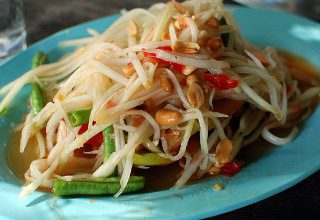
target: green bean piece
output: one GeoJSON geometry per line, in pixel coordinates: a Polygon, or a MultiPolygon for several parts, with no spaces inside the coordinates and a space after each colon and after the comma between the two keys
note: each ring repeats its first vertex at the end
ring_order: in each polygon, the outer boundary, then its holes
{"type": "MultiPolygon", "coordinates": [[[[33,110],[34,115],[38,114],[44,106],[45,102],[44,94],[43,93],[41,88],[39,84],[34,82],[32,84],[31,103],[33,110]]],[[[35,68],[41,65],[48,63],[48,59],[46,53],[39,51],[41,52],[37,52],[33,58],[32,63],[32,68],[35,68]]]]}
{"type": "Polygon", "coordinates": [[[40,87],[38,83],[32,83],[31,103],[31,104],[33,111],[34,115],[38,114],[42,109],[44,106],[44,97],[40,87]]]}
{"type": "Polygon", "coordinates": [[[115,152],[115,141],[113,137],[112,136],[114,132],[114,129],[112,125],[103,130],[104,144],[104,161],[108,160],[108,159],[113,152],[115,152]]]}
{"type": "Polygon", "coordinates": [[[9,107],[5,107],[1,109],[3,110],[0,111],[0,115],[3,115],[7,112],[8,108],[9,107]]]}
{"type": "Polygon", "coordinates": [[[68,113],[68,119],[72,127],[76,127],[78,126],[89,122],[89,120],[92,108],[88,109],[85,109],[73,111],[68,113]]]}
{"type": "MultiPolygon", "coordinates": [[[[53,187],[53,191],[56,196],[60,196],[83,195],[112,195],[117,193],[120,189],[120,177],[106,177],[108,178],[85,179],[80,179],[68,181],[63,180],[59,179],[54,180],[53,187]]],[[[125,189],[123,193],[130,193],[142,190],[145,184],[145,178],[142,176],[131,176],[125,189]]]]}
{"type": "Polygon", "coordinates": [[[45,52],[40,51],[36,53],[33,58],[32,63],[32,68],[35,68],[44,64],[48,63],[48,58],[45,52]]]}

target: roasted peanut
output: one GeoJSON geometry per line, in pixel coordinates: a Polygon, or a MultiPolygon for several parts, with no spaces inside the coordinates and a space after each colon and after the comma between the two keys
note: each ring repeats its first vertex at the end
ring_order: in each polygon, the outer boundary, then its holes
{"type": "Polygon", "coordinates": [[[196,74],[191,74],[187,76],[186,81],[187,85],[189,86],[193,83],[195,82],[196,84],[198,82],[198,78],[196,74]]]}
{"type": "Polygon", "coordinates": [[[129,77],[131,77],[136,71],[133,65],[131,64],[126,65],[128,66],[123,67],[123,69],[122,69],[124,74],[129,77]]]}
{"type": "Polygon", "coordinates": [[[200,47],[197,43],[191,42],[187,42],[176,40],[176,42],[175,40],[171,46],[173,50],[174,51],[182,53],[191,54],[197,53],[199,51],[200,47]]]}
{"type": "Polygon", "coordinates": [[[210,47],[211,50],[214,51],[215,51],[221,48],[222,46],[223,48],[223,42],[221,38],[219,37],[214,37],[216,38],[211,38],[211,39],[207,41],[207,46],[210,47]]]}
{"type": "Polygon", "coordinates": [[[165,109],[159,109],[155,114],[155,118],[158,123],[163,126],[173,126],[177,125],[181,122],[183,117],[182,116],[178,111],[171,110],[165,109]]]}
{"type": "Polygon", "coordinates": [[[217,164],[221,164],[229,162],[231,159],[231,155],[233,150],[233,146],[231,141],[230,140],[226,138],[226,139],[221,140],[217,146],[215,153],[216,162],[217,164]]]}
{"type": "Polygon", "coordinates": [[[193,107],[197,107],[197,108],[201,107],[204,103],[204,94],[202,89],[197,83],[193,82],[189,87],[187,91],[187,96],[188,100],[193,107]]]}
{"type": "Polygon", "coordinates": [[[219,26],[220,25],[218,20],[214,17],[210,17],[205,23],[207,25],[215,29],[217,29],[219,26]]]}
{"type": "Polygon", "coordinates": [[[173,94],[174,88],[174,87],[170,79],[166,76],[161,76],[160,81],[160,85],[163,90],[171,94],[172,92],[173,94]]]}
{"type": "Polygon", "coordinates": [[[131,20],[130,19],[127,30],[128,34],[129,37],[133,37],[137,36],[138,32],[138,29],[136,24],[131,20]]]}

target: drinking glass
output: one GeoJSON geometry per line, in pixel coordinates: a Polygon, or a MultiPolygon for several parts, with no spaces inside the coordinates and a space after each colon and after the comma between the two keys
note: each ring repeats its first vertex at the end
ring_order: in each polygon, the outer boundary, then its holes
{"type": "Polygon", "coordinates": [[[0,63],[16,53],[26,47],[26,35],[24,19],[23,12],[23,4],[22,0],[0,0],[0,63]]]}

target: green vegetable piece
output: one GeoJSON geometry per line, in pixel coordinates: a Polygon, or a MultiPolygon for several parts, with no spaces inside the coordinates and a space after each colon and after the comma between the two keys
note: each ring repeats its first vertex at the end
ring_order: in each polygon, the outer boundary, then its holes
{"type": "Polygon", "coordinates": [[[68,119],[72,127],[76,127],[78,126],[89,122],[90,114],[92,109],[91,108],[89,109],[85,109],[73,111],[68,113],[68,119]]]}
{"type": "Polygon", "coordinates": [[[114,133],[114,129],[112,125],[108,127],[103,131],[104,143],[104,161],[106,161],[110,156],[114,151],[115,153],[115,142],[114,137],[113,139],[111,135],[114,133]]]}
{"type": "MultiPolygon", "coordinates": [[[[34,115],[38,114],[44,106],[45,102],[44,94],[43,93],[39,84],[37,83],[32,83],[31,103],[33,110],[34,115]]],[[[48,59],[46,53],[39,51],[41,52],[37,52],[33,58],[32,63],[32,68],[35,68],[41,65],[48,63],[48,59]]]]}
{"type": "Polygon", "coordinates": [[[32,83],[31,103],[31,107],[32,105],[34,115],[38,114],[42,109],[44,107],[44,103],[45,103],[43,94],[40,87],[38,83],[32,83]]]}
{"type": "MultiPolygon", "coordinates": [[[[225,47],[227,47],[229,42],[230,34],[228,33],[223,33],[222,35],[221,33],[221,38],[225,47]]],[[[219,23],[221,24],[219,25],[227,25],[227,22],[225,18],[223,17],[222,17],[219,23]]]]}
{"type": "Polygon", "coordinates": [[[3,115],[7,112],[8,108],[6,107],[2,108],[0,111],[0,115],[3,115]]]}
{"type": "Polygon", "coordinates": [[[151,153],[139,154],[135,153],[134,156],[133,163],[134,165],[143,166],[162,166],[170,164],[174,162],[174,161],[169,160],[171,159],[164,158],[155,153],[151,153]]]}
{"type": "Polygon", "coordinates": [[[33,58],[32,63],[32,68],[35,68],[41,65],[48,63],[48,58],[45,52],[40,51],[36,53],[33,58]]]}
{"type": "MultiPolygon", "coordinates": [[[[53,187],[53,191],[56,196],[60,196],[83,195],[112,195],[117,193],[120,189],[120,177],[108,177],[106,178],[86,179],[82,179],[67,181],[59,179],[54,180],[53,187]]],[[[123,193],[130,193],[142,190],[145,184],[145,178],[142,176],[131,176],[125,189],[123,193]]]]}

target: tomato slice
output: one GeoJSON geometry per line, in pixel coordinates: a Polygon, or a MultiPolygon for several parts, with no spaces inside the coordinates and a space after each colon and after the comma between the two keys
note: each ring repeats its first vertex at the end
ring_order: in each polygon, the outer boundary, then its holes
{"type": "MultiPolygon", "coordinates": [[[[103,141],[103,136],[102,132],[100,132],[91,138],[85,143],[84,143],[83,147],[79,148],[74,151],[74,156],[77,157],[88,158],[92,158],[96,157],[96,154],[86,154],[86,152],[95,151],[93,150],[98,150],[101,145],[102,145],[103,141]]],[[[78,132],[79,136],[88,130],[88,124],[86,123],[87,124],[83,124],[78,132]]]]}
{"type": "Polygon", "coordinates": [[[239,83],[238,81],[233,79],[226,75],[222,74],[215,74],[207,73],[203,75],[203,79],[205,83],[209,85],[212,89],[219,90],[228,90],[237,87],[239,83]]]}

